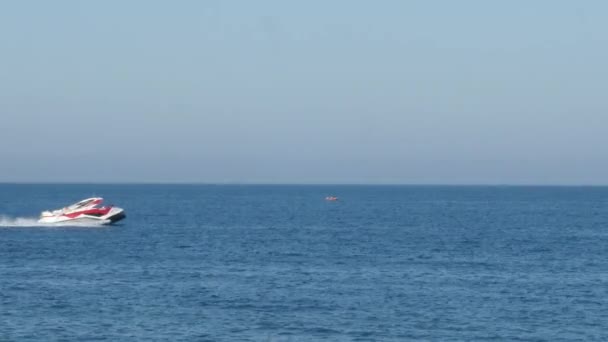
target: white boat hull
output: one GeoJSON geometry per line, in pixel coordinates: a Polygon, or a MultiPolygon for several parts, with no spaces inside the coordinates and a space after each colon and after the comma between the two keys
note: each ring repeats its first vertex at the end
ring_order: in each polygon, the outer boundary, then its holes
{"type": "Polygon", "coordinates": [[[61,214],[56,214],[52,212],[47,212],[43,213],[41,217],[38,221],[38,223],[47,224],[77,223],[100,224],[110,224],[126,218],[123,208],[113,207],[108,213],[102,216],[98,216],[83,214],[76,216],[72,217],[61,214]]]}

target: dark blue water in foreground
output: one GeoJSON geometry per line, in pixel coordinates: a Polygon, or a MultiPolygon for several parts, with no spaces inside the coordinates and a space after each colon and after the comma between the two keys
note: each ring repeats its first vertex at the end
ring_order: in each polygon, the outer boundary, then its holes
{"type": "Polygon", "coordinates": [[[101,341],[311,341],[495,340],[608,341],[608,188],[543,187],[254,186],[46,185],[0,185],[0,246],[0,341],[96,340],[101,341]],[[57,208],[95,194],[126,209],[128,218],[115,226],[100,228],[72,227],[26,227],[15,218],[35,217],[42,209],[57,208]],[[323,200],[327,194],[341,197],[337,203],[323,200]]]}

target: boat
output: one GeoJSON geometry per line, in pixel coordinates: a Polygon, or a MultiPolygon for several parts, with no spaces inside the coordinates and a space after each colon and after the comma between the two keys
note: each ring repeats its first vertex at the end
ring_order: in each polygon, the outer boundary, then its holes
{"type": "Polygon", "coordinates": [[[329,196],[325,197],[325,200],[328,201],[337,201],[338,199],[338,197],[334,196],[329,196]]]}
{"type": "Polygon", "coordinates": [[[81,223],[112,224],[125,218],[126,216],[123,209],[111,205],[107,206],[103,206],[103,198],[99,197],[94,197],[85,199],[76,203],[60,209],[42,212],[38,223],[52,224],[59,223],[81,223]]]}

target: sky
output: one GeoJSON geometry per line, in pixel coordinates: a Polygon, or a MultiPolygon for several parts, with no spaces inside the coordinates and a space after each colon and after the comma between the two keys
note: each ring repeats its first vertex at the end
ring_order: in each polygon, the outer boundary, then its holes
{"type": "Polygon", "coordinates": [[[196,1],[108,0],[100,1],[0,1],[0,182],[124,182],[420,184],[608,184],[608,2],[543,0],[529,1],[440,1],[434,0],[384,1],[196,1]]]}

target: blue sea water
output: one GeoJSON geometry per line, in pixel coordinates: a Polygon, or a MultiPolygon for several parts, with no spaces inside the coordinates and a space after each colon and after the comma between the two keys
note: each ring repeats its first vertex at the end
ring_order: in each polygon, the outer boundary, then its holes
{"type": "Polygon", "coordinates": [[[463,341],[515,340],[528,341],[608,341],[608,188],[594,187],[315,186],[163,185],[18,185],[0,184],[0,341],[463,341]],[[40,211],[64,206],[94,194],[126,209],[127,219],[111,227],[39,227],[33,222],[40,211]],[[339,196],[338,202],[324,201],[327,195],[339,196]]]}

